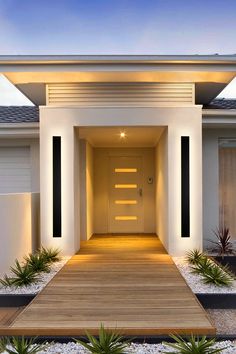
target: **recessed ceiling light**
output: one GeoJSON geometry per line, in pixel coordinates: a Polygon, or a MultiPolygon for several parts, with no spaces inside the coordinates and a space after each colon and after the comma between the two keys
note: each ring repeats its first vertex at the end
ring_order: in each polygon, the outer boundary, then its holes
{"type": "Polygon", "coordinates": [[[120,132],[120,138],[125,138],[126,137],[126,133],[124,132],[120,132]]]}

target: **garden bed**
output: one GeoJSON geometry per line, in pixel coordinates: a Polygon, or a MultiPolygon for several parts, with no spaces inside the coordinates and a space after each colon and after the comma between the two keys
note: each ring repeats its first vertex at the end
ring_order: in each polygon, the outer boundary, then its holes
{"type": "Polygon", "coordinates": [[[219,263],[224,266],[228,266],[229,270],[236,275],[236,256],[223,256],[225,257],[219,256],[213,256],[212,258],[218,263],[219,263]]]}
{"type": "Polygon", "coordinates": [[[71,257],[63,257],[60,261],[53,263],[51,266],[50,272],[46,273],[41,273],[38,275],[39,279],[38,281],[30,285],[26,286],[17,287],[11,286],[6,286],[0,285],[0,301],[4,299],[4,295],[35,295],[41,291],[55,275],[56,275],[69,259],[71,257]]]}
{"type": "MultiPolygon", "coordinates": [[[[170,352],[174,350],[161,343],[157,344],[151,344],[145,343],[141,344],[137,343],[131,343],[127,349],[127,353],[134,354],[162,354],[169,351],[170,352]]],[[[57,353],[64,354],[88,354],[88,351],[80,345],[73,342],[69,342],[67,343],[54,343],[49,346],[46,351],[41,351],[40,354],[59,354],[57,353]]],[[[235,354],[236,348],[236,343],[233,341],[222,341],[217,343],[216,344],[216,348],[223,348],[228,347],[221,354],[235,354]]]]}
{"type": "Polygon", "coordinates": [[[182,275],[191,289],[195,294],[202,305],[206,309],[236,309],[236,282],[235,280],[231,286],[217,286],[213,284],[205,284],[202,277],[198,274],[193,274],[190,266],[186,261],[186,257],[172,257],[175,263],[182,275]]]}

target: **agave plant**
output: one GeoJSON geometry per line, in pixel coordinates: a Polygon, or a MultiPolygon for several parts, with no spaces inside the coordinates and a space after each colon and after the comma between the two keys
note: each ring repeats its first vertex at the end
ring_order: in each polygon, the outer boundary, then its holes
{"type": "Polygon", "coordinates": [[[231,241],[231,237],[230,233],[229,228],[225,227],[220,227],[213,231],[215,236],[217,240],[215,241],[209,240],[214,246],[214,251],[216,251],[219,255],[232,254],[234,250],[233,249],[233,245],[231,241]]]}
{"type": "Polygon", "coordinates": [[[200,250],[196,249],[193,250],[188,252],[186,256],[186,259],[189,264],[195,265],[201,261],[204,256],[205,258],[205,256],[200,250]]]}
{"type": "Polygon", "coordinates": [[[43,254],[38,252],[34,254],[29,254],[29,256],[25,257],[26,263],[31,270],[36,273],[45,272],[50,272],[50,267],[49,263],[45,261],[45,258],[43,254]]]}
{"type": "Polygon", "coordinates": [[[48,345],[45,343],[37,344],[36,341],[37,338],[25,339],[23,335],[22,337],[11,337],[13,338],[4,337],[0,339],[0,351],[2,352],[6,352],[10,354],[35,354],[47,348],[48,345]]]}
{"type": "Polygon", "coordinates": [[[94,354],[125,354],[126,352],[126,348],[130,341],[124,340],[124,337],[117,333],[113,331],[107,330],[105,329],[103,324],[102,323],[99,330],[99,334],[98,339],[87,332],[86,331],[87,340],[86,342],[79,340],[75,339],[76,343],[80,344],[90,352],[94,354]]]}
{"type": "Polygon", "coordinates": [[[38,280],[37,273],[36,273],[30,268],[28,264],[22,265],[20,264],[18,260],[15,260],[15,266],[10,268],[12,273],[13,273],[13,276],[9,277],[6,274],[2,280],[1,278],[1,284],[5,286],[13,286],[17,287],[26,286],[36,282],[38,280]]]}
{"type": "Polygon", "coordinates": [[[40,250],[39,249],[39,253],[46,263],[50,264],[55,262],[60,261],[61,257],[60,259],[59,253],[60,255],[60,250],[57,248],[46,248],[42,246],[40,250]]]}
{"type": "Polygon", "coordinates": [[[218,286],[229,286],[233,283],[234,279],[234,278],[227,273],[221,268],[215,264],[214,264],[206,270],[203,275],[204,277],[204,281],[206,284],[210,283],[214,284],[218,286]]]}
{"type": "Polygon", "coordinates": [[[0,278],[0,283],[5,287],[10,286],[12,285],[11,278],[5,274],[3,278],[1,280],[0,278]]]}
{"type": "Polygon", "coordinates": [[[234,279],[234,277],[228,273],[222,268],[206,257],[203,257],[197,264],[192,267],[192,273],[196,273],[201,275],[203,278],[205,283],[210,284],[208,283],[214,284],[217,286],[229,286],[233,283],[234,279]]]}
{"type": "Polygon", "coordinates": [[[191,267],[193,273],[202,274],[204,274],[213,264],[213,263],[207,256],[203,257],[195,264],[191,267]]]}
{"type": "Polygon", "coordinates": [[[166,342],[162,343],[174,349],[175,350],[171,352],[169,351],[164,353],[173,354],[214,354],[222,352],[222,351],[227,348],[215,348],[215,342],[216,342],[215,338],[209,339],[206,338],[206,336],[201,337],[197,337],[193,335],[192,335],[186,340],[180,336],[172,335],[169,336],[176,341],[174,342],[176,343],[170,343],[166,342]]]}

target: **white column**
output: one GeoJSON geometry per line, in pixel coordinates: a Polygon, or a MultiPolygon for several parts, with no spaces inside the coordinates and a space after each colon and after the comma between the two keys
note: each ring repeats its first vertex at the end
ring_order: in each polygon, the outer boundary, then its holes
{"type": "Polygon", "coordinates": [[[78,232],[79,218],[78,187],[79,183],[78,164],[78,146],[73,124],[67,121],[66,117],[57,117],[50,114],[50,110],[40,109],[40,191],[41,205],[40,210],[41,216],[41,245],[48,247],[59,247],[64,255],[72,255],[79,249],[79,236],[78,232]],[[61,136],[61,204],[62,226],[62,232],[61,237],[53,237],[53,174],[52,165],[53,161],[52,156],[52,140],[53,136],[61,136]]]}
{"type": "Polygon", "coordinates": [[[171,255],[184,255],[186,251],[188,251],[194,248],[202,249],[202,135],[201,112],[200,110],[191,112],[191,116],[186,116],[180,117],[174,122],[168,127],[168,219],[168,250],[171,255]],[[189,237],[181,237],[181,136],[189,136],[190,186],[190,232],[189,237]]]}

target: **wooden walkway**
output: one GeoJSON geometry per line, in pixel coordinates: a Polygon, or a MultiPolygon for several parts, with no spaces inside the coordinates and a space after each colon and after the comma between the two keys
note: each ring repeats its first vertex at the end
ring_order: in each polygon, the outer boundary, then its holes
{"type": "MultiPolygon", "coordinates": [[[[45,288],[17,318],[9,328],[7,334],[42,335],[53,335],[74,336],[84,334],[84,328],[96,334],[102,322],[106,327],[120,329],[126,335],[155,335],[177,333],[214,334],[215,330],[206,313],[181,276],[171,258],[166,252],[156,236],[148,235],[124,236],[94,236],[87,242],[83,242],[81,249],[77,255],[73,256],[63,268],[45,288]]],[[[3,327],[0,332],[5,333],[3,327]]]]}

